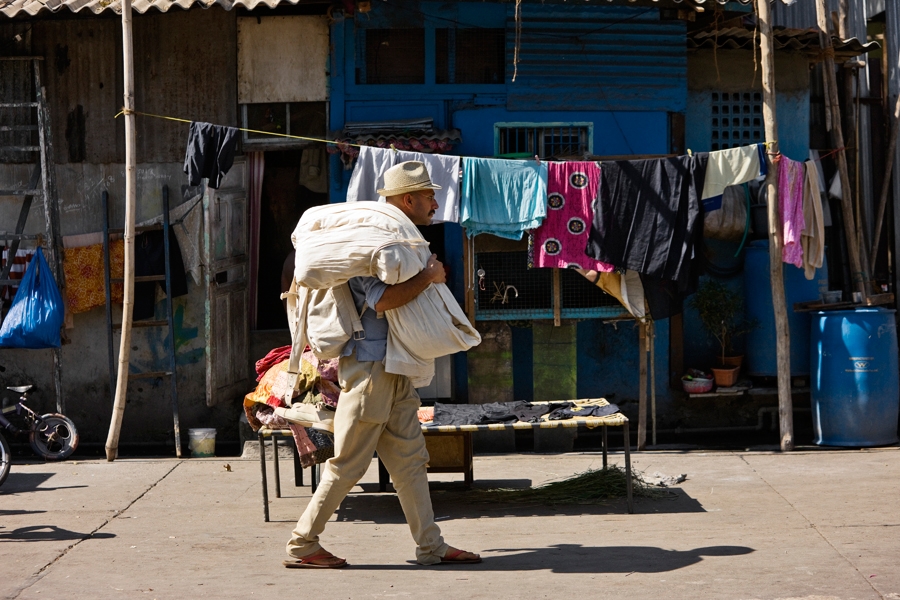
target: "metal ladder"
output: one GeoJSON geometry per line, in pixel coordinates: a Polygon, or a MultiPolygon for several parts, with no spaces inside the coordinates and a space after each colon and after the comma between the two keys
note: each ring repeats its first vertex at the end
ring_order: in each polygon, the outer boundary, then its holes
{"type": "MultiPolygon", "coordinates": [[[[0,125],[0,134],[4,138],[13,138],[14,143],[0,145],[0,152],[17,156],[27,154],[33,158],[35,165],[27,188],[0,190],[0,196],[22,196],[23,200],[14,232],[0,232],[0,240],[8,241],[7,264],[0,269],[0,287],[18,285],[18,280],[10,279],[10,271],[22,240],[37,240],[38,244],[46,243],[46,255],[63,298],[65,286],[60,253],[60,232],[58,199],[55,181],[52,142],[49,111],[46,102],[46,92],[41,83],[41,65],[43,57],[24,56],[20,57],[0,57],[0,66],[8,70],[19,68],[23,74],[29,69],[29,61],[33,72],[33,100],[10,102],[0,102],[0,114],[4,117],[2,121],[10,124],[0,125]],[[24,234],[25,227],[33,201],[37,196],[43,203],[45,222],[45,234],[24,234]],[[27,110],[27,119],[23,117],[27,110]]],[[[61,383],[62,369],[60,348],[53,348],[54,374],[57,412],[65,413],[65,405],[61,383]]]]}
{"type": "MultiPolygon", "coordinates": [[[[180,458],[182,454],[179,420],[173,306],[170,266],[170,244],[169,199],[168,185],[162,187],[163,218],[162,224],[135,227],[136,234],[148,231],[163,230],[165,270],[165,275],[134,276],[134,282],[166,282],[166,320],[141,320],[132,322],[132,328],[168,327],[168,340],[167,349],[169,368],[163,371],[151,371],[139,373],[129,372],[128,381],[168,377],[170,382],[170,391],[172,406],[176,455],[180,458]]],[[[123,228],[112,229],[109,225],[109,214],[108,210],[109,198],[108,191],[103,191],[102,198],[104,261],[110,388],[111,398],[115,394],[117,375],[116,346],[114,338],[115,332],[121,331],[121,323],[113,322],[112,305],[112,284],[123,282],[123,278],[111,278],[110,257],[110,235],[125,233],[123,228]]]]}

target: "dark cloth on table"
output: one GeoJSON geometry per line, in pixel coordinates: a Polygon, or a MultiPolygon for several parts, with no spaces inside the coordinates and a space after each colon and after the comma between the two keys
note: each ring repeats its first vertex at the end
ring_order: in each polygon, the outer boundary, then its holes
{"type": "Polygon", "coordinates": [[[478,425],[498,423],[533,422],[538,422],[542,416],[558,408],[575,406],[569,402],[536,405],[525,401],[515,401],[502,403],[491,403],[472,405],[435,403],[432,425],[478,425]]]}
{"type": "Polygon", "coordinates": [[[189,185],[194,186],[201,184],[201,178],[207,178],[209,188],[218,189],[222,179],[232,167],[236,150],[239,130],[232,127],[226,127],[203,122],[191,122],[184,164],[184,172],[189,176],[189,185]]]}
{"type": "MultiPolygon", "coordinates": [[[[165,255],[164,232],[160,230],[144,232],[135,237],[135,276],[165,275],[165,255]]],[[[153,318],[157,283],[168,293],[164,281],[138,282],[134,284],[133,320],[153,318]]],[[[170,298],[187,295],[187,280],[179,245],[170,225],[169,233],[170,253],[169,257],[171,289],[170,298]]]]}
{"type": "Polygon", "coordinates": [[[690,156],[628,161],[606,161],[601,164],[601,190],[599,204],[595,212],[586,253],[594,259],[656,278],[684,281],[687,277],[694,251],[695,235],[699,220],[702,224],[700,201],[708,158],[708,153],[696,153],[690,156]]]}
{"type": "Polygon", "coordinates": [[[582,408],[575,408],[573,404],[569,403],[571,406],[558,408],[552,411],[548,416],[548,420],[562,420],[574,418],[593,417],[604,417],[615,413],[619,411],[618,405],[610,404],[603,406],[589,406],[582,408]]]}

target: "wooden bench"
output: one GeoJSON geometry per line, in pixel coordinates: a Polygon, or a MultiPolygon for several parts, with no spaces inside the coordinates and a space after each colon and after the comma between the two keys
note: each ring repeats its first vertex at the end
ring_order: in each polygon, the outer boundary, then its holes
{"type": "MultiPolygon", "coordinates": [[[[287,438],[289,444],[292,449],[295,487],[303,486],[303,468],[300,462],[297,448],[292,433],[290,429],[270,428],[264,425],[257,432],[259,442],[262,492],[265,522],[269,522],[268,481],[266,463],[265,438],[271,438],[273,443],[273,462],[275,485],[275,497],[280,499],[281,493],[279,459],[278,452],[278,438],[287,438]]],[[[312,494],[316,491],[320,475],[320,464],[311,466],[310,482],[312,494]]]]}
{"type": "MultiPolygon", "coordinates": [[[[619,412],[603,417],[575,418],[570,419],[532,423],[520,422],[480,425],[438,426],[423,424],[422,429],[427,444],[437,436],[454,437],[458,439],[456,454],[460,460],[451,465],[440,461],[436,466],[429,465],[428,472],[435,473],[463,473],[466,486],[470,488],[474,480],[472,441],[472,434],[476,432],[494,432],[512,430],[526,430],[586,427],[591,428],[602,427],[602,467],[608,467],[608,446],[607,427],[623,427],[627,506],[629,514],[634,512],[632,475],[630,455],[629,420],[619,412]]],[[[385,492],[390,479],[387,471],[379,458],[379,490],[385,492]]]]}
{"type": "MultiPolygon", "coordinates": [[[[466,487],[471,487],[474,481],[474,464],[472,446],[472,433],[477,432],[494,432],[512,430],[524,430],[586,427],[591,428],[602,427],[602,467],[608,467],[608,449],[607,428],[616,426],[623,427],[627,506],[629,514],[634,512],[630,453],[629,420],[619,412],[608,416],[529,423],[518,422],[482,425],[438,426],[423,424],[422,429],[427,445],[432,440],[440,438],[454,441],[449,461],[436,461],[437,465],[428,467],[428,473],[463,473],[466,487]]],[[[278,437],[287,438],[293,452],[295,487],[303,486],[303,471],[290,429],[273,429],[263,426],[257,433],[259,439],[262,493],[265,522],[269,522],[269,508],[266,457],[264,442],[267,437],[273,440],[273,461],[276,499],[281,497],[280,474],[278,451],[278,437]]],[[[380,491],[385,492],[391,479],[380,458],[378,462],[380,491]]],[[[311,491],[315,494],[321,473],[321,464],[311,467],[311,491]]]]}

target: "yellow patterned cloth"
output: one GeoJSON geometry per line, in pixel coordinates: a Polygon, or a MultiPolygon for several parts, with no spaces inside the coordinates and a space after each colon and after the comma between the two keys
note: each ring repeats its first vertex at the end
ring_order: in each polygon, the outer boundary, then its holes
{"type": "MultiPolygon", "coordinates": [[[[64,263],[63,261],[66,285],[66,296],[68,308],[71,313],[80,313],[105,304],[105,295],[103,249],[102,243],[78,248],[64,248],[64,263]]],[[[122,278],[124,271],[124,240],[111,241],[110,266],[111,278],[122,278]]],[[[112,302],[121,303],[123,298],[123,283],[113,283],[112,288],[112,302]]]]}

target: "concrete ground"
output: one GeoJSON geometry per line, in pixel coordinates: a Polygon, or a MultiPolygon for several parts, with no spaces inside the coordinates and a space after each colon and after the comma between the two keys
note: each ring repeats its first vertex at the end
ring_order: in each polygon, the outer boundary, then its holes
{"type": "MultiPolygon", "coordinates": [[[[411,563],[415,551],[395,495],[377,493],[375,464],[342,506],[322,537],[325,546],[352,563],[343,570],[289,570],[282,567],[285,541],[310,495],[309,487],[294,488],[290,467],[282,469],[283,499],[271,498],[272,522],[263,523],[258,461],[235,458],[78,460],[56,463],[16,463],[0,492],[0,597],[20,600],[48,598],[145,599],[289,597],[304,598],[545,598],[900,599],[900,448],[862,450],[802,450],[787,454],[765,451],[702,452],[656,451],[633,455],[636,468],[648,474],[688,475],[670,500],[636,500],[636,514],[626,514],[624,499],[604,506],[524,506],[468,503],[456,475],[431,476],[436,516],[449,543],[483,553],[482,565],[421,567],[411,563]]],[[[526,454],[476,457],[475,476],[478,487],[538,484],[600,466],[600,456],[594,452],[557,455],[526,454]]],[[[612,461],[621,464],[622,454],[612,454],[612,461]]]]}

